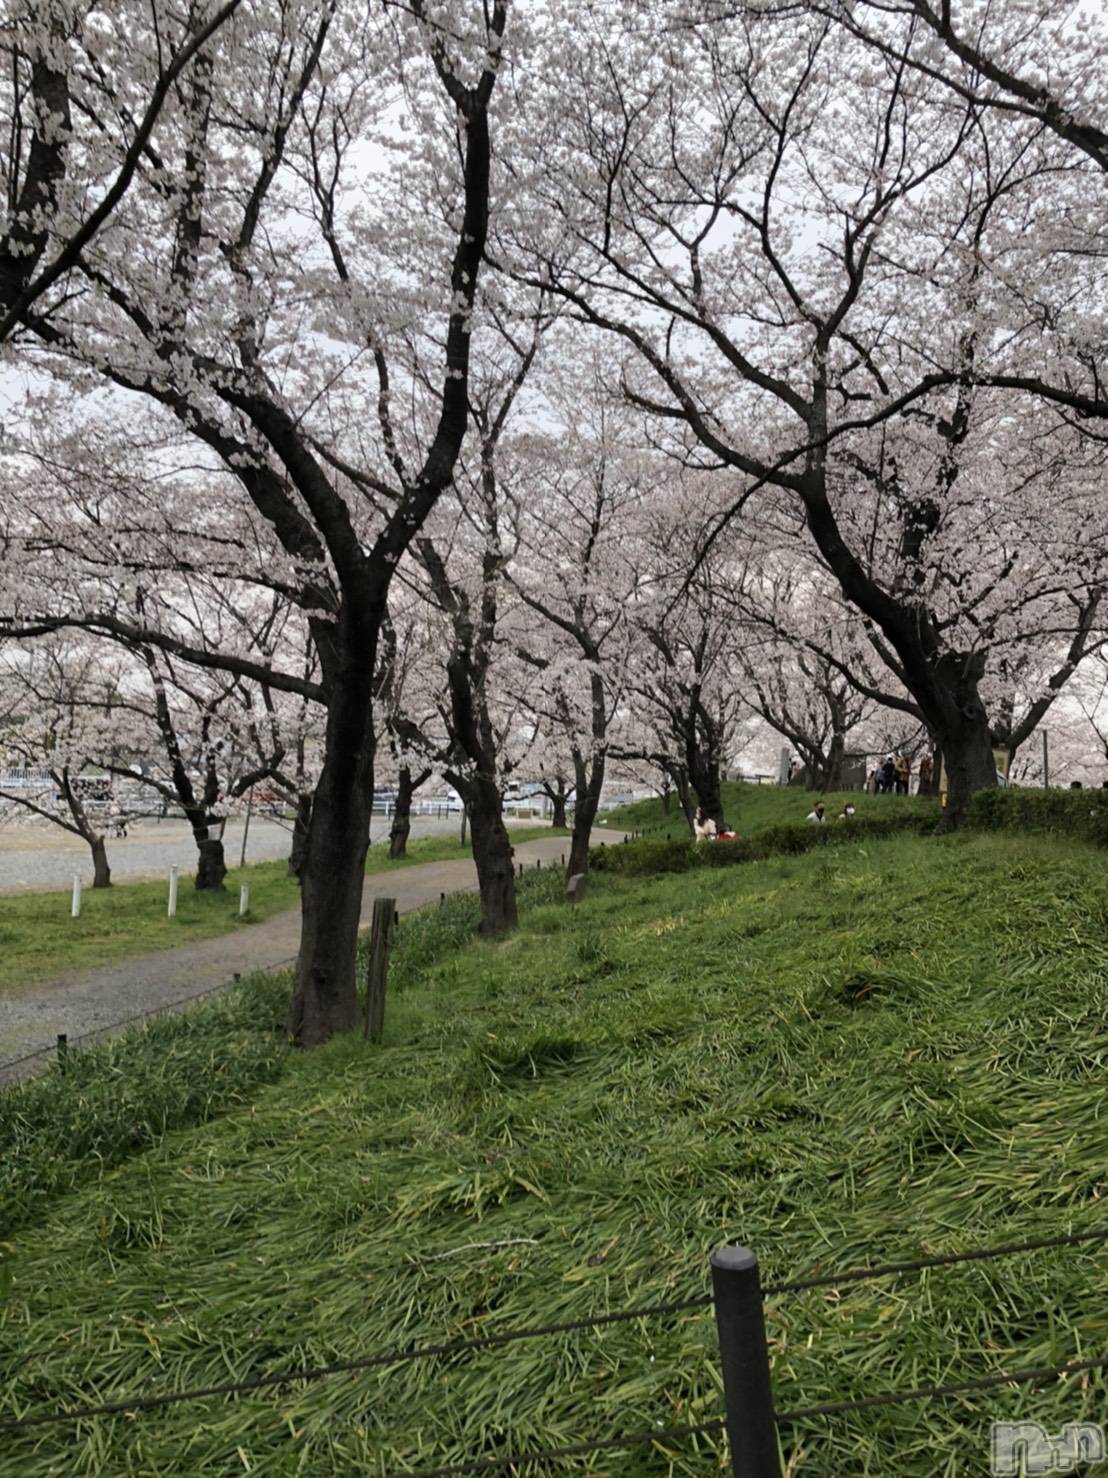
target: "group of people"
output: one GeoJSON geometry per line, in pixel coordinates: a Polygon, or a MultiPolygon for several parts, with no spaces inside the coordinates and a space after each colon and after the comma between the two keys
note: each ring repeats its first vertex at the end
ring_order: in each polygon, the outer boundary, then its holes
{"type": "MultiPolygon", "coordinates": [[[[826,824],[826,811],[824,802],[821,800],[816,802],[812,810],[805,819],[808,823],[819,824],[826,824]]],[[[844,805],[842,810],[836,818],[837,821],[849,821],[855,814],[855,806],[849,802],[844,805]]]]}
{"type": "MultiPolygon", "coordinates": [[[[912,773],[912,760],[910,755],[903,752],[895,757],[890,753],[869,775],[866,786],[868,793],[893,793],[906,795],[910,792],[912,773]]],[[[933,761],[930,754],[924,753],[920,759],[918,769],[918,791],[924,793],[930,788],[933,772],[933,761]]]]}

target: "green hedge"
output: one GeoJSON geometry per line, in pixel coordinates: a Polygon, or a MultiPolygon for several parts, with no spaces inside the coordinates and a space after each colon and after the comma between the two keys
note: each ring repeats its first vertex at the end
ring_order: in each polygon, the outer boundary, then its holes
{"type": "Polygon", "coordinates": [[[775,856],[801,854],[822,846],[909,832],[926,834],[937,829],[941,818],[938,811],[900,811],[890,815],[827,820],[822,826],[807,822],[768,827],[731,841],[698,843],[688,838],[659,841],[650,840],[594,849],[590,854],[590,868],[632,877],[686,871],[699,866],[716,867],[761,860],[775,856]]]}
{"type": "Polygon", "coordinates": [[[967,824],[986,830],[1010,830],[1070,836],[1108,847],[1108,790],[1037,790],[1014,788],[992,788],[975,793],[967,812],[967,824]]]}

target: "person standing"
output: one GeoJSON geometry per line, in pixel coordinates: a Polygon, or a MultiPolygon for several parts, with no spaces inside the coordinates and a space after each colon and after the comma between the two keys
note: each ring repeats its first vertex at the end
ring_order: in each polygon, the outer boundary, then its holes
{"type": "Polygon", "coordinates": [[[878,788],[881,793],[892,793],[896,776],[895,762],[893,756],[887,755],[880,768],[878,776],[878,788]]]}
{"type": "Polygon", "coordinates": [[[911,774],[911,757],[903,752],[897,756],[895,763],[895,779],[896,793],[905,795],[909,794],[911,774]]]}
{"type": "Polygon", "coordinates": [[[933,771],[933,763],[931,755],[925,752],[921,757],[919,764],[918,794],[929,794],[933,771]]]}

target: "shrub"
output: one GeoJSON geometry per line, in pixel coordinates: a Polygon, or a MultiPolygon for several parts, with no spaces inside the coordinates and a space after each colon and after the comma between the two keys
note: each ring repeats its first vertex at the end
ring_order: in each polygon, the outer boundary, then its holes
{"type": "Polygon", "coordinates": [[[878,838],[903,832],[928,833],[937,829],[940,817],[934,809],[910,810],[899,809],[886,815],[856,816],[847,821],[829,820],[822,827],[806,822],[770,826],[728,842],[697,843],[688,839],[661,842],[648,840],[609,848],[593,849],[589,864],[598,871],[606,871],[627,876],[642,876],[685,871],[699,866],[722,867],[775,857],[800,855],[823,845],[835,845],[865,838],[878,838]]]}
{"type": "Polygon", "coordinates": [[[1108,847],[1108,791],[1034,790],[996,787],[976,792],[967,811],[967,824],[986,830],[1008,830],[1075,837],[1108,847]]]}
{"type": "Polygon", "coordinates": [[[647,840],[621,845],[595,848],[590,851],[590,868],[600,872],[605,871],[630,876],[645,876],[663,873],[685,872],[698,865],[697,846],[689,837],[662,841],[647,840]]]}

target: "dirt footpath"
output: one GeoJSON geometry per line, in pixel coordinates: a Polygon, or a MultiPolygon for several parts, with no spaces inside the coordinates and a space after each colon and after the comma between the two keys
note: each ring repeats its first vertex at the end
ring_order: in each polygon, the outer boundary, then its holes
{"type": "MultiPolygon", "coordinates": [[[[299,910],[293,910],[223,936],[149,954],[86,971],[78,971],[22,990],[10,999],[0,999],[0,1082],[38,1070],[49,1057],[16,1064],[14,1059],[52,1045],[61,1032],[72,1041],[86,1033],[120,1023],[127,1017],[187,1005],[189,999],[232,981],[233,975],[290,965],[295,959],[299,937],[299,910]]],[[[476,889],[476,869],[470,859],[416,865],[367,877],[363,894],[362,923],[368,924],[375,895],[395,896],[399,912],[409,912],[439,900],[440,894],[476,889]]],[[[515,850],[517,860],[533,866],[536,860],[556,863],[568,850],[569,838],[561,836],[518,844],[515,850]]],[[[592,840],[594,846],[617,839],[595,831],[592,840]]]]}

